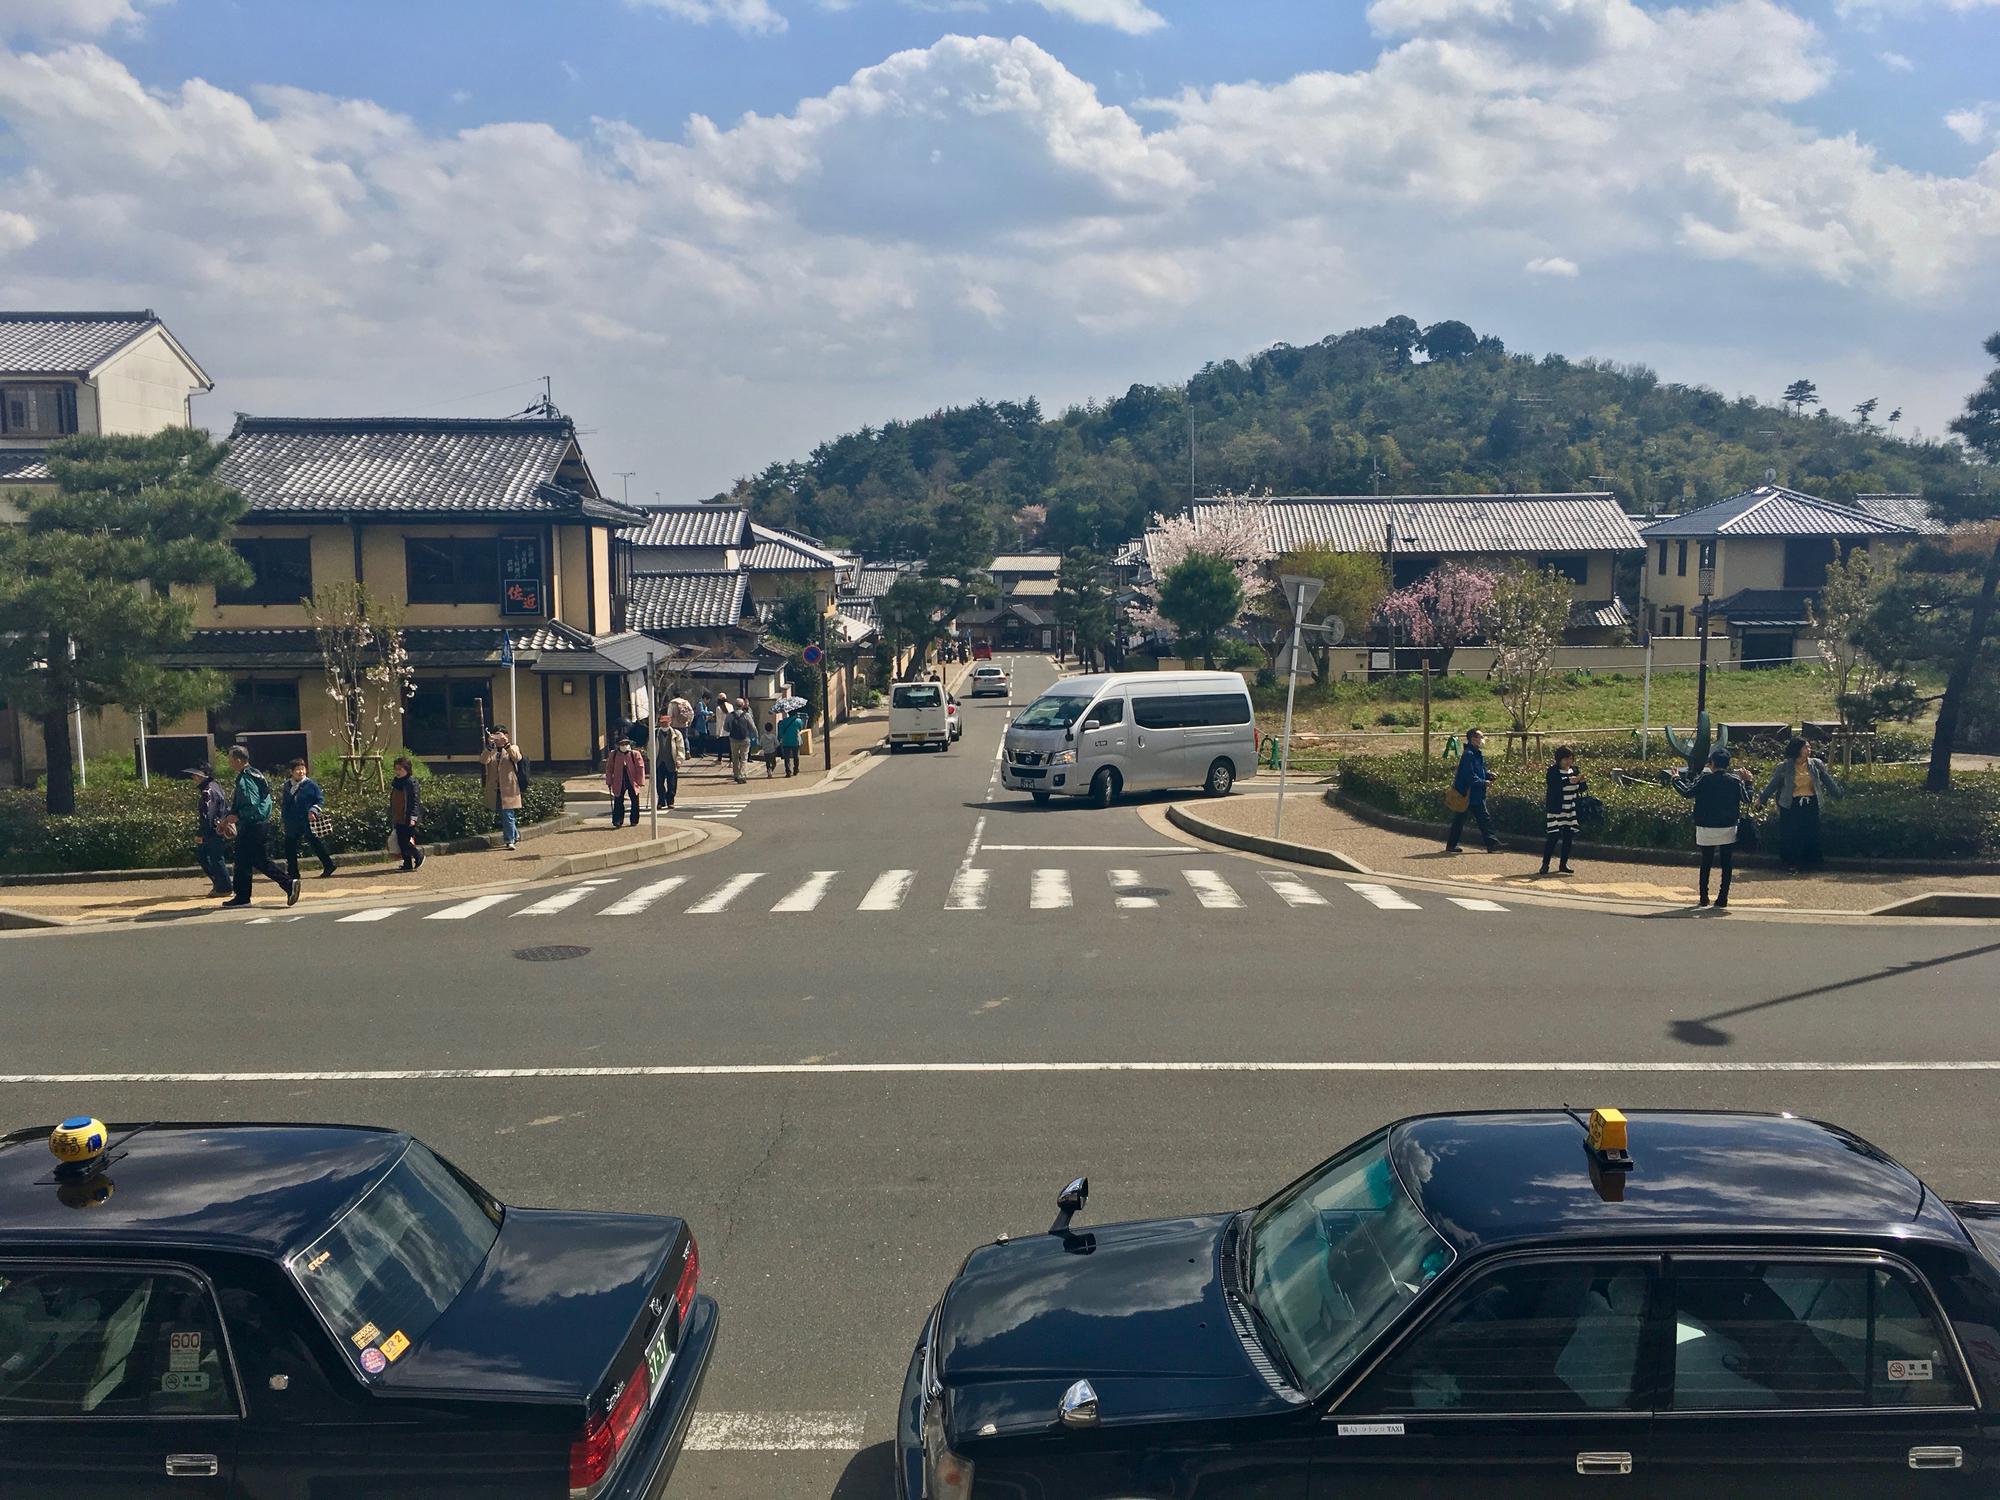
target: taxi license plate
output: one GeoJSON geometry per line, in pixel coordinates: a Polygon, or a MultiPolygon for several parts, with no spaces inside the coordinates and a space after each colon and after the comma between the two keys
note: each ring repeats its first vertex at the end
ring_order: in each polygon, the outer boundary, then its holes
{"type": "Polygon", "coordinates": [[[665,1377],[674,1360],[674,1353],[668,1349],[668,1323],[664,1320],[646,1347],[645,1353],[650,1385],[649,1404],[658,1400],[665,1385],[665,1377]]]}

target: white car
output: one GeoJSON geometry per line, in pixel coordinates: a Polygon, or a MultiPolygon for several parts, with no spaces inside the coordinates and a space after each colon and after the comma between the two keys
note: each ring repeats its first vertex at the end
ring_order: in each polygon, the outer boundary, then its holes
{"type": "Polygon", "coordinates": [[[892,752],[911,747],[935,746],[941,751],[949,751],[951,739],[950,716],[944,688],[934,681],[892,684],[890,702],[889,748],[892,752]]]}
{"type": "Polygon", "coordinates": [[[1005,668],[996,664],[988,663],[975,667],[967,686],[967,697],[988,695],[1009,696],[1011,691],[1010,676],[1005,668]]]}

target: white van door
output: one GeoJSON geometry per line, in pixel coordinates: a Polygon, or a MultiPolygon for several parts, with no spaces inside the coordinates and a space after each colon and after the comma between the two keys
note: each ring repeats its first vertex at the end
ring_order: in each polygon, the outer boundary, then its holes
{"type": "Polygon", "coordinates": [[[1254,773],[1256,750],[1251,702],[1246,689],[1225,684],[1211,690],[1206,684],[1189,690],[1182,698],[1188,784],[1205,784],[1211,767],[1218,759],[1230,761],[1230,781],[1254,773]]]}
{"type": "Polygon", "coordinates": [[[1125,785],[1132,789],[1156,789],[1186,785],[1188,777],[1181,687],[1177,684],[1135,685],[1129,689],[1130,749],[1125,785]]]}
{"type": "Polygon", "coordinates": [[[1109,766],[1115,770],[1122,784],[1130,785],[1127,748],[1130,728],[1126,720],[1126,704],[1122,696],[1114,695],[1092,704],[1075,731],[1076,764],[1067,789],[1085,790],[1100,767],[1109,766]]]}

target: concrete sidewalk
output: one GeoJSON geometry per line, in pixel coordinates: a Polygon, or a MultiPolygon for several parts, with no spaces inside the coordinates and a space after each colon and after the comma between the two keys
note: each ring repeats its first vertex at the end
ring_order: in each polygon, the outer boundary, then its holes
{"type": "MultiPolygon", "coordinates": [[[[746,783],[734,783],[727,758],[717,762],[712,756],[696,758],[681,767],[675,804],[736,801],[779,792],[799,792],[817,788],[829,778],[816,727],[811,756],[802,755],[799,775],[787,778],[781,765],[767,778],[761,760],[751,760],[746,783]]],[[[887,708],[859,711],[847,721],[834,727],[832,738],[832,772],[840,774],[844,761],[873,751],[887,732],[887,708]]],[[[609,796],[601,774],[587,774],[564,779],[566,806],[574,812],[580,806],[594,810],[608,809],[609,796]]]]}
{"type": "MultiPolygon", "coordinates": [[[[1693,906],[1697,896],[1698,867],[1572,859],[1575,876],[1539,876],[1541,841],[1502,836],[1507,847],[1491,856],[1479,850],[1475,832],[1459,855],[1444,854],[1441,837],[1428,838],[1382,829],[1328,803],[1322,783],[1295,784],[1285,800],[1282,838],[1287,842],[1343,855],[1370,874],[1468,884],[1490,892],[1583,897],[1672,908],[1693,906]]],[[[2000,897],[2000,875],[1888,874],[1821,870],[1794,876],[1769,867],[1739,867],[1731,890],[1731,908],[1862,914],[1930,892],[2000,897]]],[[[1186,811],[1218,827],[1265,837],[1272,835],[1273,798],[1259,794],[1191,804],[1186,811]]]]}

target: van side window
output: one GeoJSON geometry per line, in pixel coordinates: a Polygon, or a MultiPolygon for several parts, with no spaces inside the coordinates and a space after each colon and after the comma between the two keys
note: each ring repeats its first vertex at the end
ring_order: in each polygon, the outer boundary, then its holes
{"type": "Polygon", "coordinates": [[[1085,728],[1105,728],[1121,725],[1124,719],[1124,700],[1116,698],[1101,700],[1090,709],[1085,722],[1085,728]]]}
{"type": "Polygon", "coordinates": [[[1251,720],[1250,699],[1242,693],[1220,693],[1191,695],[1180,700],[1186,723],[1198,727],[1209,727],[1248,724],[1251,720]]]}
{"type": "Polygon", "coordinates": [[[1178,696],[1164,697],[1135,696],[1132,700],[1132,717],[1138,726],[1151,729],[1182,727],[1188,722],[1183,713],[1184,700],[1178,696]]]}

